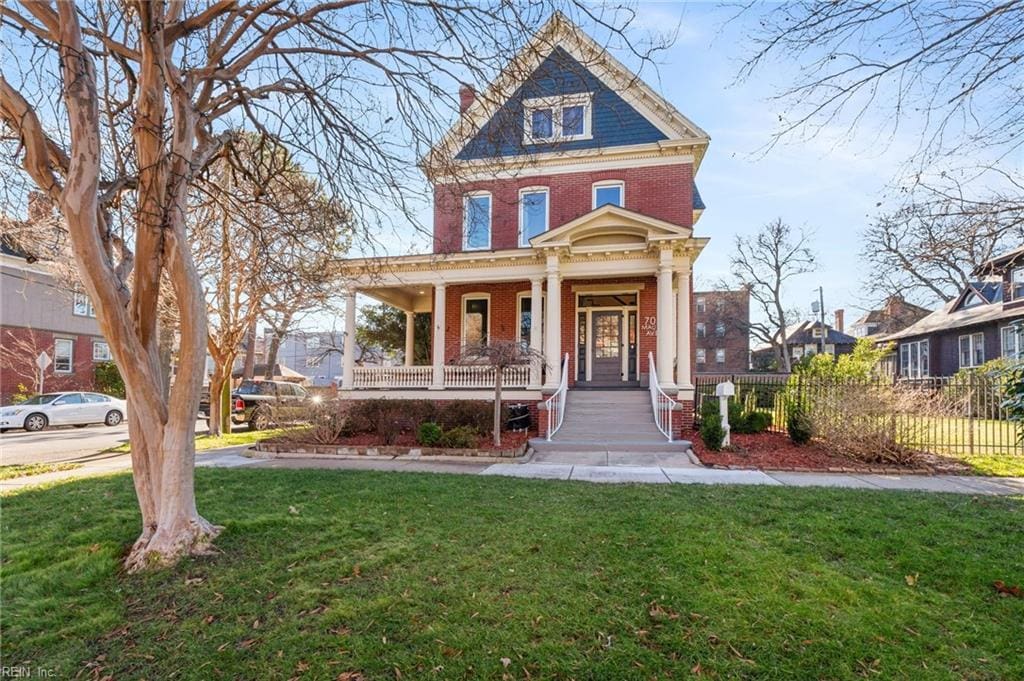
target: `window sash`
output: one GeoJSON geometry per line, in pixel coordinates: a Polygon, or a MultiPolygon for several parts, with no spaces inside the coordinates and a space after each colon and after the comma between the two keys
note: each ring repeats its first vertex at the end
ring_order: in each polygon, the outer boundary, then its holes
{"type": "Polygon", "coordinates": [[[92,351],[93,361],[111,361],[111,355],[109,350],[109,346],[106,342],[94,341],[92,351]]]}
{"type": "Polygon", "coordinates": [[[958,343],[960,368],[974,368],[985,364],[984,336],[983,332],[959,336],[958,343]]]}
{"type": "Polygon", "coordinates": [[[696,362],[699,364],[704,364],[706,361],[706,351],[702,348],[698,348],[696,351],[696,362]]]}
{"type": "Polygon", "coordinates": [[[554,137],[554,109],[549,107],[544,108],[536,108],[531,110],[530,115],[531,137],[535,140],[546,140],[554,137]]]}
{"type": "Polygon", "coordinates": [[[721,337],[725,335],[726,330],[726,326],[724,322],[719,322],[715,324],[715,335],[721,337]]]}
{"type": "Polygon", "coordinates": [[[623,198],[624,192],[624,187],[622,183],[608,183],[604,184],[595,184],[593,193],[594,195],[593,208],[598,208],[604,205],[611,205],[623,207],[624,202],[623,198]]]}
{"type": "Polygon", "coordinates": [[[547,189],[538,189],[536,190],[524,190],[520,195],[520,245],[528,247],[530,239],[547,231],[548,227],[548,211],[549,193],[547,189]]]}
{"type": "Polygon", "coordinates": [[[715,357],[716,363],[723,364],[725,363],[725,349],[717,349],[715,352],[715,357]]]}
{"type": "Polygon", "coordinates": [[[696,324],[696,333],[698,338],[704,338],[706,335],[706,326],[704,322],[700,322],[696,324]]]}
{"type": "Polygon", "coordinates": [[[464,233],[464,249],[486,249],[490,247],[491,235],[491,196],[487,195],[471,195],[467,197],[465,202],[464,233]]]}
{"type": "Polygon", "coordinates": [[[1024,267],[1019,267],[1012,270],[1010,281],[1010,299],[1013,300],[1024,299],[1024,267]]]}
{"type": "Polygon", "coordinates": [[[72,373],[74,340],[66,339],[55,339],[54,344],[54,357],[53,366],[56,373],[72,373]]]}
{"type": "Polygon", "coordinates": [[[585,134],[585,125],[586,105],[582,104],[571,104],[564,106],[561,110],[560,122],[561,124],[561,135],[563,138],[578,137],[585,134]]]}
{"type": "Polygon", "coordinates": [[[466,298],[463,304],[463,341],[466,346],[487,344],[488,340],[489,312],[489,298],[466,298]]]}
{"type": "Polygon", "coordinates": [[[900,376],[909,379],[927,378],[930,374],[930,361],[929,352],[930,344],[928,340],[900,344],[900,376]]]}
{"type": "Polygon", "coordinates": [[[95,310],[87,294],[75,291],[73,299],[73,314],[77,316],[90,317],[95,318],[96,316],[95,310]]]}

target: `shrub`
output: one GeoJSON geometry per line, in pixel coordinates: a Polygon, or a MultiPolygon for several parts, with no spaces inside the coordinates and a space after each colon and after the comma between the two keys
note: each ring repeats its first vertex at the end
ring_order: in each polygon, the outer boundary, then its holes
{"type": "Polygon", "coordinates": [[[121,399],[125,399],[126,391],[124,382],[115,363],[111,361],[104,361],[96,364],[94,370],[94,380],[95,386],[98,391],[121,399]]]}
{"type": "Polygon", "coordinates": [[[347,419],[338,402],[334,401],[327,401],[320,403],[314,403],[309,406],[308,419],[310,425],[309,433],[314,442],[321,444],[334,444],[343,434],[347,423],[347,419]]]}
{"type": "MultiPolygon", "coordinates": [[[[493,402],[489,402],[473,400],[453,400],[442,405],[438,411],[436,422],[446,430],[466,426],[482,434],[490,434],[493,429],[493,402]]],[[[507,410],[503,407],[501,422],[507,424],[507,410]]]]}
{"type": "Polygon", "coordinates": [[[813,433],[812,421],[805,405],[801,402],[793,402],[788,406],[787,427],[787,432],[792,442],[798,445],[803,445],[809,443],[812,437],[813,433]]]}
{"type": "Polygon", "coordinates": [[[717,398],[705,396],[701,404],[700,435],[705,445],[712,451],[719,451],[722,447],[725,435],[717,402],[717,398]]]}
{"type": "Polygon", "coordinates": [[[426,446],[434,446],[443,438],[443,430],[437,423],[431,422],[422,422],[419,427],[417,440],[420,444],[426,446]]]}
{"type": "Polygon", "coordinates": [[[753,434],[765,432],[771,426],[772,420],[772,415],[764,411],[753,411],[746,414],[744,420],[745,432],[753,434]]]}
{"type": "Polygon", "coordinates": [[[445,430],[438,443],[441,447],[450,448],[474,448],[478,446],[479,436],[477,430],[469,426],[458,426],[449,430],[445,430]]]}
{"type": "Polygon", "coordinates": [[[11,397],[11,404],[14,405],[19,404],[27,400],[32,396],[32,392],[24,384],[18,383],[16,390],[11,397]]]}

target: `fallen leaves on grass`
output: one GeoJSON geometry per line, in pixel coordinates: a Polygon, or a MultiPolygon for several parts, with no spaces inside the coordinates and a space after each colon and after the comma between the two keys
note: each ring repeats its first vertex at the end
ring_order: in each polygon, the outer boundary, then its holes
{"type": "Polygon", "coordinates": [[[1019,598],[1024,598],[1024,589],[1019,585],[1008,586],[1002,580],[997,580],[992,584],[999,596],[1011,596],[1019,598]]]}

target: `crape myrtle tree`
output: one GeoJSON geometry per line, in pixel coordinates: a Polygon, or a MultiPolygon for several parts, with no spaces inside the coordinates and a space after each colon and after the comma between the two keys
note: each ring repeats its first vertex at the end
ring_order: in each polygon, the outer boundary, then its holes
{"type": "Polygon", "coordinates": [[[192,194],[189,224],[193,256],[203,284],[208,313],[207,347],[213,366],[210,382],[210,435],[231,432],[229,400],[232,371],[239,350],[273,295],[280,291],[293,291],[298,304],[308,307],[321,306],[341,286],[334,263],[344,254],[351,226],[350,214],[336,201],[327,200],[315,182],[294,163],[284,148],[258,134],[237,134],[226,144],[219,157],[196,182],[192,194]]]}
{"type": "Polygon", "coordinates": [[[730,260],[732,274],[737,283],[747,289],[757,320],[748,324],[750,336],[770,345],[775,353],[777,370],[789,373],[792,369],[792,362],[786,347],[786,328],[796,315],[786,308],[784,300],[786,283],[798,275],[814,271],[816,264],[816,257],[808,245],[809,235],[803,231],[796,232],[779,217],[762,227],[757,233],[747,236],[737,236],[734,243],[734,252],[730,260]]]}
{"type": "Polygon", "coordinates": [[[754,19],[748,40],[751,50],[740,70],[740,78],[756,77],[774,63],[796,65],[796,77],[774,96],[780,110],[780,127],[768,144],[796,136],[810,136],[847,127],[851,133],[867,133],[875,145],[917,137],[918,144],[906,160],[906,176],[893,184],[892,208],[886,208],[866,230],[863,257],[868,267],[867,285],[880,298],[897,291],[926,302],[946,301],[967,283],[970,272],[993,254],[1024,242],[1024,176],[1011,159],[1018,158],[1024,141],[1024,7],[1022,0],[987,2],[888,0],[799,1],[771,5],[744,2],[738,16],[754,19]]]}
{"type": "Polygon", "coordinates": [[[328,196],[345,202],[359,216],[361,244],[370,247],[387,226],[413,219],[426,191],[415,163],[448,128],[457,107],[457,82],[489,83],[556,8],[582,20],[643,64],[655,46],[637,44],[623,31],[634,15],[629,9],[564,0],[535,0],[519,3],[454,0],[445,3],[355,0],[328,2],[243,2],[239,0],[74,1],[24,0],[0,4],[5,67],[0,82],[0,116],[4,125],[5,158],[60,208],[81,280],[127,387],[134,482],[142,517],[142,531],[125,559],[129,571],[173,562],[182,555],[207,550],[220,529],[198,513],[194,493],[194,421],[203,378],[207,329],[203,284],[190,252],[189,198],[196,181],[239,128],[282,145],[307,172],[314,173],[328,196]],[[178,327],[177,371],[168,390],[161,368],[157,319],[162,295],[173,297],[178,327]],[[113,218],[127,204],[127,220],[113,218]]]}

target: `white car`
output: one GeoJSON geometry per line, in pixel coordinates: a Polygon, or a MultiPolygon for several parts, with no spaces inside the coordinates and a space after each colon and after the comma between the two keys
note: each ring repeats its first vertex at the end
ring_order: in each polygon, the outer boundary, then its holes
{"type": "Polygon", "coordinates": [[[122,423],[127,413],[126,401],[103,394],[88,392],[60,392],[37,395],[19,404],[0,408],[0,433],[11,429],[22,428],[28,431],[42,431],[48,426],[69,425],[80,427],[96,423],[102,423],[108,426],[116,426],[122,423]]]}

